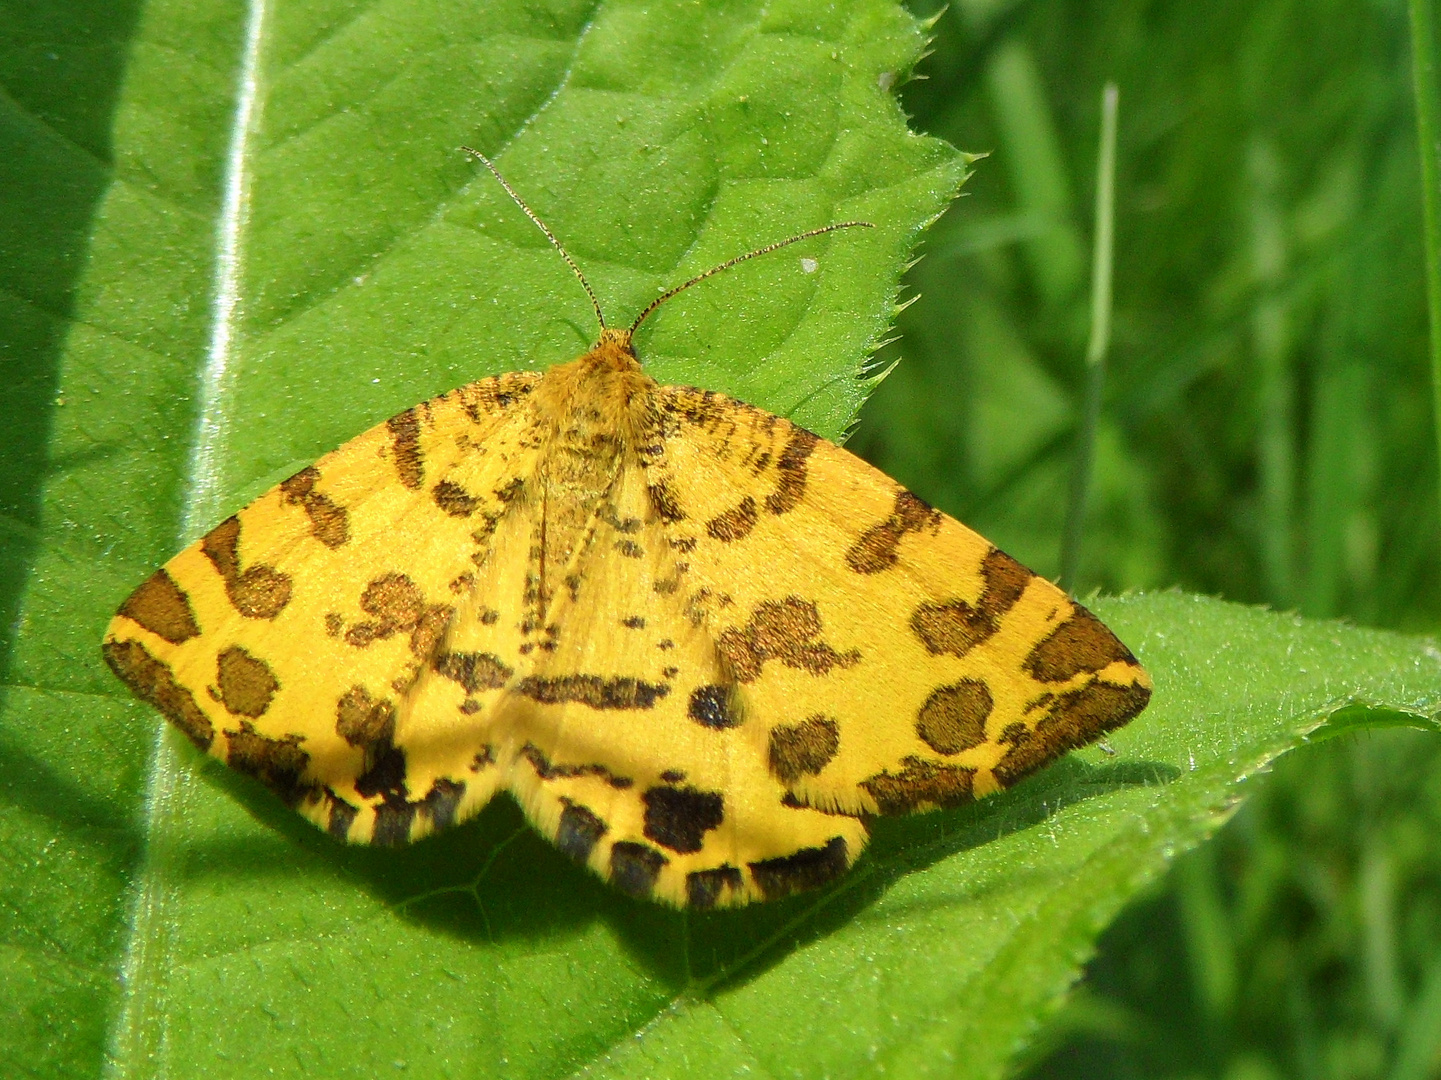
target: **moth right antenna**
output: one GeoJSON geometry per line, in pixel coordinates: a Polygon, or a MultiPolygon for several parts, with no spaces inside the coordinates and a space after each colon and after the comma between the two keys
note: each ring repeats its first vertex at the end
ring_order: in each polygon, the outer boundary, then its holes
{"type": "Polygon", "coordinates": [[[730,259],[661,294],[646,307],[630,326],[627,333],[632,335],[645,319],[664,303],[681,292],[714,275],[729,269],[742,262],[771,252],[797,242],[834,231],[855,227],[874,228],[872,223],[861,221],[849,221],[830,225],[804,232],[770,244],[730,259]]]}
{"type": "Polygon", "coordinates": [[[589,297],[601,329],[606,330],[606,323],[596,295],[578,266],[551,231],[528,206],[518,193],[514,190],[488,158],[478,151],[467,146],[460,146],[461,150],[469,154],[485,165],[498,181],[506,192],[543,233],[569,266],[589,297]]]}

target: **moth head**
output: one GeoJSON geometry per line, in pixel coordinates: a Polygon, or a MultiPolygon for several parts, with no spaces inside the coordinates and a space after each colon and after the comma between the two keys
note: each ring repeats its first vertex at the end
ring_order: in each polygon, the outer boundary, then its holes
{"type": "Polygon", "coordinates": [[[633,361],[637,360],[632,342],[633,334],[633,328],[620,329],[602,326],[596,344],[591,352],[605,354],[618,354],[633,361]]]}

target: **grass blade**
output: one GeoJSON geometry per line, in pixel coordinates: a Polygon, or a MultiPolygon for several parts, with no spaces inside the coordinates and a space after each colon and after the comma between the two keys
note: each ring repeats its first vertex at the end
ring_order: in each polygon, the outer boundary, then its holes
{"type": "Polygon", "coordinates": [[[1437,72],[1434,7],[1434,0],[1410,0],[1414,95],[1423,187],[1424,232],[1433,388],[1438,445],[1441,445],[1441,121],[1438,97],[1441,93],[1437,72]]]}
{"type": "Polygon", "coordinates": [[[1115,83],[1108,82],[1102,92],[1102,125],[1097,170],[1096,219],[1093,254],[1090,338],[1086,355],[1087,373],[1086,397],[1076,444],[1075,457],[1061,556],[1061,585],[1068,590],[1074,591],[1083,531],[1086,499],[1094,457],[1094,447],[1104,381],[1106,359],[1110,342],[1114,237],[1115,165],[1117,133],[1118,89],[1115,83]]]}

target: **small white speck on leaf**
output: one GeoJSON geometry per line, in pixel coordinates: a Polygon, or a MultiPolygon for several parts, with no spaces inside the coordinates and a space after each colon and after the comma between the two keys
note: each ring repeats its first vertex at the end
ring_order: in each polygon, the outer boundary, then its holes
{"type": "Polygon", "coordinates": [[[804,257],[800,260],[803,273],[810,274],[817,271],[819,264],[815,258],[804,257]]]}

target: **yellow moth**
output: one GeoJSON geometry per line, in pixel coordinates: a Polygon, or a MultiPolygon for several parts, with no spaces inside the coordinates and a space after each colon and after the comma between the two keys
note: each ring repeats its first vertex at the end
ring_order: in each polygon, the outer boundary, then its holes
{"type": "Polygon", "coordinates": [[[338,840],[389,846],[471,818],[501,789],[512,793],[539,832],[625,893],[698,908],[744,904],[822,885],[849,868],[867,843],[867,818],[956,805],[993,792],[1135,717],[1150,698],[1149,677],[1107,627],[1064,593],[845,450],[781,418],[712,392],[657,384],[639,364],[632,334],[665,294],[624,331],[606,327],[593,293],[563,248],[502,181],[581,277],[602,329],[588,353],[548,371],[488,377],[411,408],[346,443],[224,521],[137,587],[112,620],[102,649],[111,669],[204,750],[261,781],[338,840]]]}

